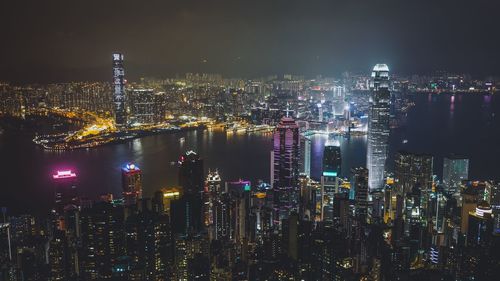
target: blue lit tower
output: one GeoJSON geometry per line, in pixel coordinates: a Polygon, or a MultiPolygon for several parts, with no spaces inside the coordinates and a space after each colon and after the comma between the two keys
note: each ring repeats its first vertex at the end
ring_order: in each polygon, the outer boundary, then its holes
{"type": "Polygon", "coordinates": [[[283,117],[274,132],[274,136],[273,140],[274,146],[271,156],[271,178],[274,191],[275,210],[276,210],[274,219],[275,223],[279,223],[283,219],[287,218],[291,211],[298,211],[298,186],[300,151],[299,127],[293,119],[289,117],[283,117]]]}
{"type": "Polygon", "coordinates": [[[137,199],[141,199],[142,195],[142,173],[138,166],[132,163],[128,163],[125,167],[122,168],[122,186],[123,196],[125,201],[125,205],[135,205],[137,200],[137,199]]]}
{"type": "Polygon", "coordinates": [[[367,157],[367,167],[369,171],[369,179],[368,183],[370,189],[374,189],[383,187],[385,165],[388,152],[388,145],[390,130],[389,124],[390,112],[389,72],[388,66],[384,64],[377,64],[373,69],[372,75],[371,88],[372,94],[371,94],[369,111],[368,134],[367,157]]]}
{"type": "Polygon", "coordinates": [[[327,221],[332,219],[333,211],[333,202],[335,194],[338,190],[339,185],[338,182],[338,177],[341,171],[341,152],[338,140],[328,140],[324,148],[322,163],[321,188],[322,193],[323,203],[325,203],[322,209],[322,219],[327,221]]]}
{"type": "Polygon", "coordinates": [[[329,177],[336,177],[340,175],[341,169],[341,152],[340,147],[338,141],[336,142],[332,141],[328,141],[325,145],[323,156],[323,171],[322,175],[329,177]]]}
{"type": "Polygon", "coordinates": [[[115,106],[115,123],[117,127],[121,127],[126,125],[127,119],[126,121],[125,100],[125,82],[124,75],[123,58],[123,54],[118,53],[114,53],[113,56],[113,98],[115,106]]]}

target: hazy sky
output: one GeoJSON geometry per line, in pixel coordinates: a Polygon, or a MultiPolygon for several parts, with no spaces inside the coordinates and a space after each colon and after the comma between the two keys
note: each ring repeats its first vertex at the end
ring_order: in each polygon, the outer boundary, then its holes
{"type": "Polygon", "coordinates": [[[164,77],[177,73],[204,71],[221,73],[231,76],[256,76],[277,73],[288,73],[312,75],[319,74],[331,75],[347,70],[368,72],[374,63],[387,62],[393,71],[401,73],[428,72],[440,69],[472,73],[477,75],[500,74],[500,1],[494,0],[366,0],[302,0],[251,0],[247,1],[189,0],[170,1],[120,0],[55,1],[51,0],[3,0],[0,7],[0,80],[24,82],[37,82],[79,80],[109,80],[111,75],[111,52],[116,51],[124,52],[127,78],[134,79],[144,76],[164,77]]]}

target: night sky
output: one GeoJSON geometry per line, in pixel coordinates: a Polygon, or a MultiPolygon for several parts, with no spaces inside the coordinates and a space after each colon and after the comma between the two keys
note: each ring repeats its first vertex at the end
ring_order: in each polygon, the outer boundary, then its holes
{"type": "Polygon", "coordinates": [[[336,75],[345,70],[367,72],[377,62],[387,62],[393,71],[404,74],[429,72],[442,69],[479,75],[500,74],[500,1],[492,0],[411,0],[378,1],[334,0],[289,1],[273,0],[253,1],[181,0],[177,1],[101,0],[74,1],[32,0],[4,0],[0,5],[0,80],[15,82],[54,82],[86,80],[109,80],[111,52],[118,51],[125,53],[127,77],[133,79],[146,76],[167,77],[176,73],[195,72],[217,72],[229,76],[246,76],[251,77],[279,73],[336,75]]]}

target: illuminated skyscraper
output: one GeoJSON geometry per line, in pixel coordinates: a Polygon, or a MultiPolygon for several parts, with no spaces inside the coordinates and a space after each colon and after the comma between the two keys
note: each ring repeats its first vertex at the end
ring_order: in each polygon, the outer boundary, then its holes
{"type": "Polygon", "coordinates": [[[333,204],[334,196],[338,191],[338,177],[341,171],[341,152],[340,147],[338,141],[329,141],[325,145],[322,162],[323,165],[321,179],[322,196],[324,205],[322,208],[322,216],[323,220],[330,221],[333,217],[333,204]]]}
{"type": "Polygon", "coordinates": [[[182,196],[182,189],[175,187],[171,187],[169,188],[162,188],[160,191],[163,210],[167,215],[171,216],[171,210],[172,202],[176,200],[179,200],[182,196]]]}
{"type": "Polygon", "coordinates": [[[458,191],[458,187],[462,180],[468,179],[469,163],[469,159],[453,156],[449,157],[445,157],[443,161],[443,183],[446,191],[450,192],[454,192],[458,191]]]}
{"type": "Polygon", "coordinates": [[[494,232],[496,235],[500,235],[500,183],[495,181],[492,181],[487,184],[491,185],[489,189],[491,190],[489,197],[489,201],[491,206],[494,219],[494,232]]]}
{"type": "Polygon", "coordinates": [[[203,204],[204,224],[209,230],[209,234],[212,235],[214,231],[214,226],[213,228],[214,220],[214,206],[221,193],[221,180],[219,175],[217,171],[212,172],[210,170],[205,181],[205,188],[203,192],[203,204]]]}
{"type": "Polygon", "coordinates": [[[52,176],[55,182],[55,205],[56,211],[60,214],[62,214],[64,209],[67,205],[78,205],[78,196],[76,183],[77,175],[71,170],[61,170],[52,176]]]}
{"type": "Polygon", "coordinates": [[[397,153],[396,152],[394,173],[396,189],[400,195],[404,195],[412,190],[415,185],[418,185],[422,192],[426,193],[431,191],[432,186],[433,164],[433,157],[429,155],[408,153],[409,152],[401,151],[397,153]]]}
{"type": "Polygon", "coordinates": [[[123,54],[118,53],[114,53],[113,56],[113,99],[115,106],[114,108],[115,112],[115,124],[119,127],[125,126],[127,122],[125,104],[125,81],[124,77],[123,54]]]}
{"type": "Polygon", "coordinates": [[[309,177],[310,177],[311,161],[311,141],[309,138],[305,137],[301,137],[301,142],[300,146],[301,150],[300,154],[301,160],[301,172],[309,177]]]}
{"type": "Polygon", "coordinates": [[[156,97],[153,89],[134,89],[128,92],[128,98],[130,106],[131,112],[131,122],[142,124],[152,124],[157,122],[156,107],[156,97]]]}
{"type": "Polygon", "coordinates": [[[389,124],[390,114],[389,70],[388,66],[384,64],[377,64],[373,69],[372,75],[371,88],[372,93],[370,101],[368,128],[367,163],[367,167],[369,171],[369,188],[374,189],[383,187],[385,165],[388,152],[388,146],[390,130],[389,124]]]}
{"type": "Polygon", "coordinates": [[[182,233],[192,232],[196,233],[200,231],[203,225],[202,212],[202,207],[203,203],[202,198],[202,193],[204,190],[203,161],[195,151],[189,151],[180,157],[179,164],[179,184],[183,190],[183,195],[181,199],[175,202],[176,207],[172,206],[172,217],[182,219],[178,225],[174,225],[174,228],[182,233]],[[175,214],[176,210],[180,215],[175,214]]]}
{"type": "Polygon", "coordinates": [[[299,184],[298,180],[299,174],[300,147],[299,142],[299,128],[295,121],[289,117],[283,117],[274,132],[274,148],[271,157],[271,173],[272,183],[275,195],[275,206],[276,210],[275,223],[279,223],[283,219],[287,218],[290,212],[294,210],[298,212],[298,198],[299,184]]]}
{"type": "Polygon", "coordinates": [[[340,176],[341,170],[341,152],[340,147],[337,142],[333,142],[329,141],[325,145],[323,156],[323,168],[322,175],[326,177],[335,177],[340,176]]]}
{"type": "Polygon", "coordinates": [[[352,181],[351,188],[354,188],[355,192],[355,207],[356,215],[361,221],[365,222],[368,216],[368,212],[370,201],[368,184],[369,172],[368,170],[362,167],[357,168],[353,168],[351,172],[352,174],[352,181]]]}
{"type": "Polygon", "coordinates": [[[196,194],[201,196],[201,193],[204,189],[204,180],[203,161],[197,153],[193,151],[188,151],[180,157],[179,162],[179,184],[183,189],[184,194],[196,194]]]}
{"type": "Polygon", "coordinates": [[[481,202],[476,207],[475,211],[470,211],[468,214],[467,245],[470,246],[484,246],[488,245],[492,238],[493,226],[492,210],[490,206],[487,202],[481,202]]]}
{"type": "Polygon", "coordinates": [[[126,205],[134,205],[136,201],[142,197],[142,173],[138,166],[132,163],[128,163],[125,167],[122,168],[122,187],[124,199],[126,205]]]}

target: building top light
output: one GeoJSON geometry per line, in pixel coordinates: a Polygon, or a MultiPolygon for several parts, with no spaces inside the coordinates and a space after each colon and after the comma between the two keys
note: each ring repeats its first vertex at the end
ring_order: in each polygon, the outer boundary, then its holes
{"type": "Polygon", "coordinates": [[[53,175],[53,178],[56,179],[68,178],[72,178],[76,177],[76,173],[72,172],[72,170],[58,170],[56,174],[53,175]]]}

